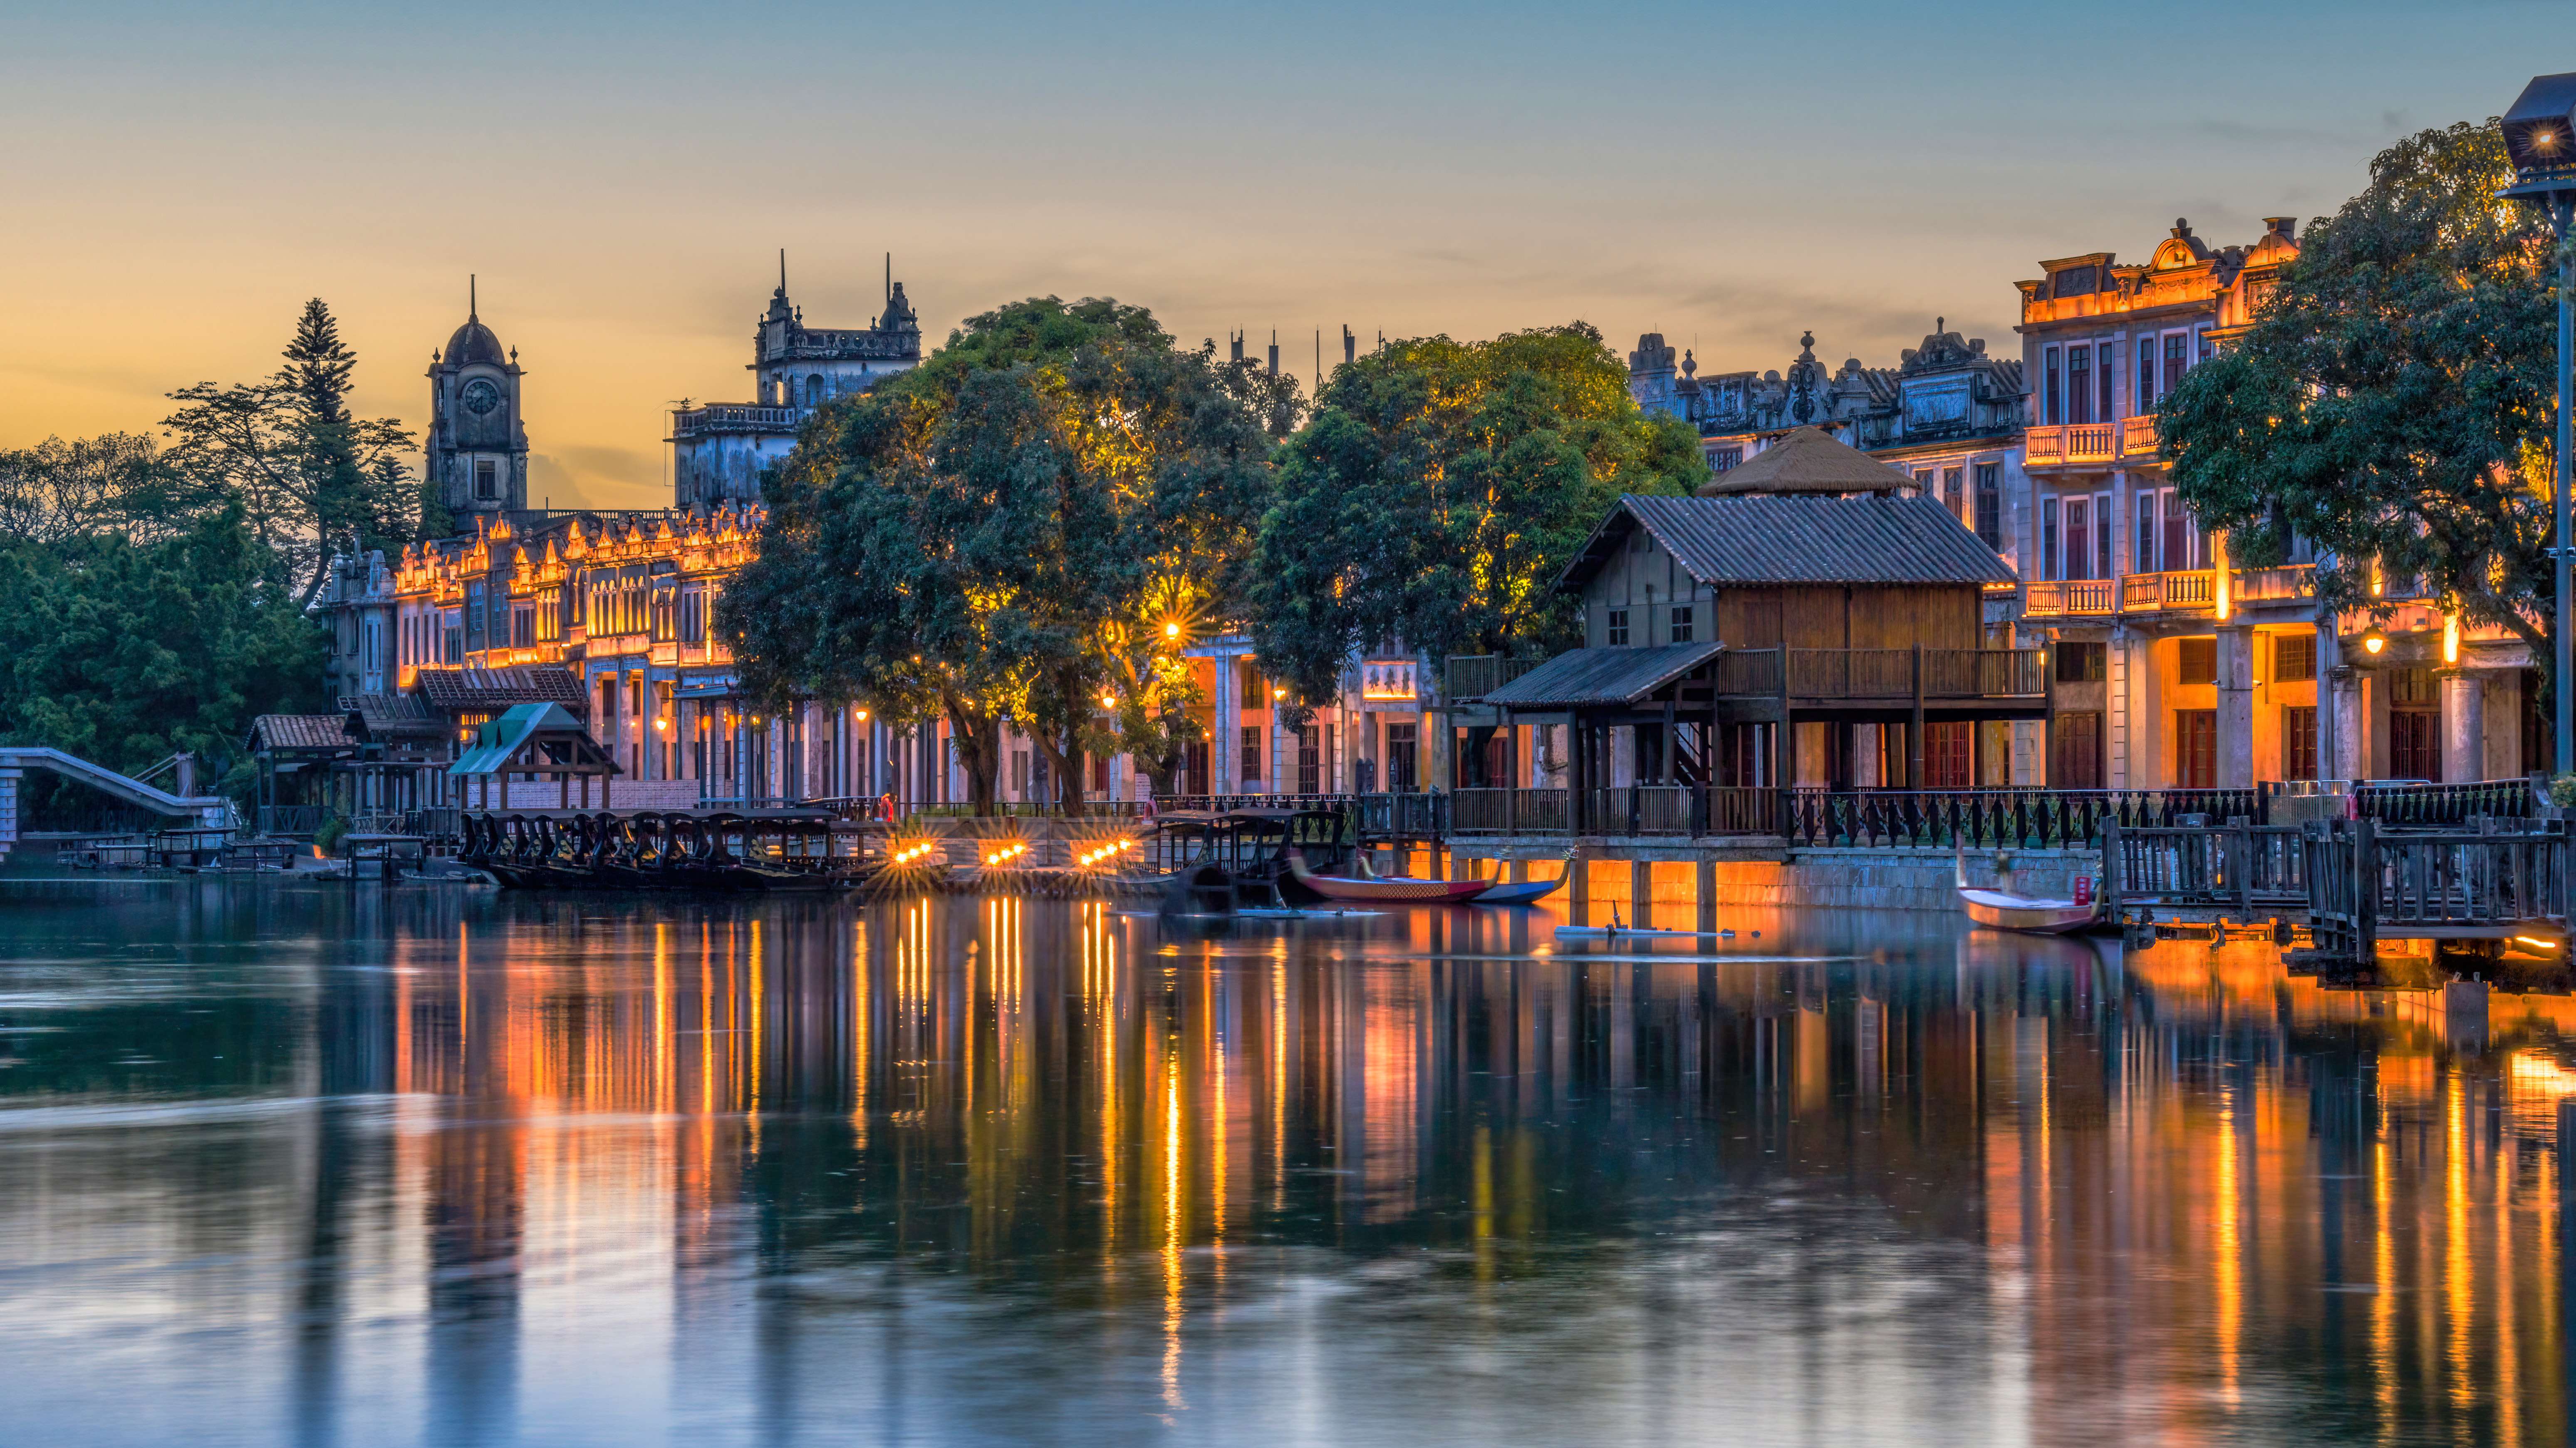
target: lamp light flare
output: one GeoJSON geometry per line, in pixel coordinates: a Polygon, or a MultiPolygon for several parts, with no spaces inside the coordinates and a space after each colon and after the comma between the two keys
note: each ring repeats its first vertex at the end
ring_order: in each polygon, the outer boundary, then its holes
{"type": "Polygon", "coordinates": [[[1176,622],[1167,622],[1164,627],[1165,637],[1170,640],[1178,640],[1181,635],[1180,625],[1176,622]]]}

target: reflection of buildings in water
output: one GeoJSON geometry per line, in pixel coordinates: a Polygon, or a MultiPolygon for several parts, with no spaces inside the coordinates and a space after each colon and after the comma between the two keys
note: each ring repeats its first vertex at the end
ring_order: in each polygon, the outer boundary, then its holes
{"type": "Polygon", "coordinates": [[[1847,1287],[1868,1266],[1856,1246],[1889,1243],[1908,1269],[1970,1247],[1989,1269],[1945,1280],[1944,1332],[1881,1350],[1935,1355],[1986,1333],[1987,1410],[2022,1393],[2028,1423],[2101,1422],[2144,1436],[2213,1434],[2358,1401],[2349,1431],[2400,1436],[2428,1423],[2496,1442],[2558,1431],[2558,1105],[2576,1079],[2544,1046],[2545,1007],[2480,1058],[2449,1053],[2423,1023],[2282,975],[2260,950],[2175,943],[2131,954],[1975,932],[1817,961],[1528,956],[1527,916],[1464,914],[1192,937],[1093,903],[693,904],[353,894],[350,937],[381,942],[385,971],[318,970],[306,1080],[330,1089],[408,1094],[375,1116],[314,1116],[293,1172],[309,1352],[296,1368],[313,1421],[338,1411],[333,1336],[369,1313],[349,1263],[426,1278],[426,1411],[455,1435],[499,1425],[538,1379],[523,1363],[548,1324],[605,1310],[665,1361],[683,1406],[748,1381],[783,1415],[830,1378],[795,1349],[833,1315],[815,1293],[888,1294],[877,1265],[1096,1301],[1110,1343],[1133,1321],[1169,1411],[1204,1402],[1201,1311],[1262,1290],[1244,1250],[1453,1251],[1483,1286],[1548,1280],[1574,1244],[1616,1259],[1665,1231],[1757,1233],[1768,1268],[1847,1287]],[[1838,1201],[1830,1232],[1763,1204],[1838,1201]]]}

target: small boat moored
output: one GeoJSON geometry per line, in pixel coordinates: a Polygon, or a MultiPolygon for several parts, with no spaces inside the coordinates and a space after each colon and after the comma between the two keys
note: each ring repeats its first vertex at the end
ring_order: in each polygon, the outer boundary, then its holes
{"type": "Polygon", "coordinates": [[[1956,891],[1968,916],[1977,924],[1991,928],[2043,934],[2063,934],[2087,929],[2108,921],[2096,880],[2088,874],[2075,878],[2073,898],[2055,899],[2026,896],[1999,890],[1972,888],[1967,883],[1964,849],[1957,855],[1956,891]]]}
{"type": "Polygon", "coordinates": [[[1403,877],[1378,877],[1368,871],[1364,854],[1355,856],[1362,874],[1353,877],[1313,874],[1300,850],[1290,849],[1287,858],[1291,873],[1299,885],[1329,900],[1380,903],[1458,904],[1477,899],[1493,888],[1496,882],[1481,879],[1457,881],[1403,877]]]}

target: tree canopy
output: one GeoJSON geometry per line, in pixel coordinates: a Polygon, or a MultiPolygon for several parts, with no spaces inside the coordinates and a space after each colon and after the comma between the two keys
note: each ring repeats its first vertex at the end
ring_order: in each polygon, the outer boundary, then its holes
{"type": "Polygon", "coordinates": [[[865,700],[895,723],[947,719],[976,804],[990,807],[999,769],[999,726],[1006,717],[1039,746],[1069,800],[1079,799],[1086,756],[1111,746],[1107,722],[1116,718],[1122,746],[1163,771],[1188,734],[1192,686],[1173,636],[1226,613],[1241,590],[1254,526],[1268,497],[1268,423],[1293,421],[1294,385],[1215,358],[1213,344],[1181,350],[1144,309],[1095,298],[1069,304],[1052,297],[1020,301],[968,320],[923,366],[819,413],[770,483],[761,553],[728,586],[716,618],[740,660],[745,687],[775,706],[802,692],[833,701],[865,700]]]}
{"type": "Polygon", "coordinates": [[[2320,598],[2340,608],[2368,604],[2373,565],[2390,577],[2418,577],[2468,619],[2507,627],[2547,660],[2555,332],[2552,237],[2544,220],[2495,196],[2511,175],[2495,126],[2461,124],[2411,135],[2372,160],[2369,186],[2332,217],[2318,220],[2243,337],[2188,373],[2159,406],[2164,448],[2182,497],[2209,527],[2227,530],[2232,561],[2261,567],[2282,561],[2295,534],[2327,553],[2315,571],[2320,598]]]}
{"type": "Polygon", "coordinates": [[[289,562],[303,603],[309,603],[326,580],[330,554],[339,547],[397,549],[421,536],[424,488],[412,483],[405,455],[415,441],[397,419],[355,419],[346,405],[356,358],[341,341],[327,305],[317,297],[307,302],[277,373],[261,381],[223,385],[204,381],[169,394],[184,407],[165,420],[178,464],[239,500],[257,539],[289,562]]]}
{"type": "Polygon", "coordinates": [[[260,546],[236,504],[195,517],[184,530],[153,538],[102,530],[45,541],[0,544],[0,660],[0,738],[48,744],[121,770],[137,771],[182,748],[233,769],[223,788],[247,787],[239,744],[255,714],[322,709],[327,651],[323,631],[296,605],[276,557],[260,546]]]}
{"type": "Polygon", "coordinates": [[[1250,622],[1262,664],[1305,700],[1328,698],[1351,654],[1397,640],[1426,655],[1556,649],[1580,640],[1576,605],[1551,591],[1554,579],[1621,493],[1684,494],[1707,477],[1696,435],[1679,419],[1643,414],[1627,390],[1627,370],[1590,325],[1577,323],[1462,343],[1442,335],[1392,343],[1337,370],[1318,397],[1315,414],[1280,450],[1276,502],[1262,522],[1250,573],[1250,622]]]}

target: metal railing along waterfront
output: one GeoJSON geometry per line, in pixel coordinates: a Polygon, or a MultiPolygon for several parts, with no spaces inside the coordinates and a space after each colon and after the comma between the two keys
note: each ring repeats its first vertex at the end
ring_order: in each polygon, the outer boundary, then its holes
{"type": "Polygon", "coordinates": [[[2305,904],[2307,891],[2300,827],[2249,825],[2122,828],[2113,823],[2104,830],[2105,889],[2115,905],[2136,904],[2251,909],[2305,904]]]}

